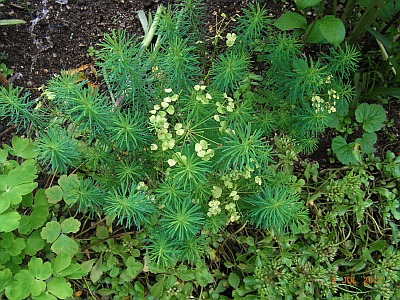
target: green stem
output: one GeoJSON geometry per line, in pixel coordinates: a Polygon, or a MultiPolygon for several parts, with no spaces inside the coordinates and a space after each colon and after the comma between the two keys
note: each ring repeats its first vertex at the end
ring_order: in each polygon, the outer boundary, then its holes
{"type": "Polygon", "coordinates": [[[147,34],[144,37],[142,43],[143,49],[147,49],[149,46],[153,38],[158,27],[159,22],[161,17],[161,14],[165,11],[163,6],[161,4],[160,7],[159,5],[155,14],[154,19],[147,34]]]}
{"type": "Polygon", "coordinates": [[[341,19],[345,27],[347,28],[349,24],[351,17],[354,11],[355,6],[357,2],[357,0],[348,0],[344,10],[344,12],[341,19]]]}
{"type": "Polygon", "coordinates": [[[349,37],[347,41],[350,45],[352,45],[356,43],[362,36],[366,29],[366,27],[371,25],[375,20],[378,15],[379,11],[385,4],[387,0],[372,0],[370,4],[367,8],[366,10],[361,17],[358,23],[349,37]]]}

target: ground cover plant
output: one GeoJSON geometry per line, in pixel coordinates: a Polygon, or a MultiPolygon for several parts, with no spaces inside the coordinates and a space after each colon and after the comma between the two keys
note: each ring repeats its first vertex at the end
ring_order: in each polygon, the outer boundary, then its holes
{"type": "MultiPolygon", "coordinates": [[[[151,18],[141,15],[145,36],[133,36],[122,30],[109,31],[95,50],[95,65],[89,71],[101,84],[92,83],[88,74],[79,69],[55,75],[45,86],[39,98],[33,99],[21,88],[11,85],[0,89],[1,118],[27,137],[16,137],[0,151],[0,253],[0,295],[12,299],[65,299],[70,298],[103,299],[351,299],[396,299],[400,298],[399,201],[400,158],[394,150],[374,148],[387,122],[384,101],[399,101],[375,90],[365,90],[360,77],[360,64],[372,65],[355,42],[346,42],[346,23],[337,16],[324,13],[320,1],[297,1],[297,13],[287,13],[272,19],[261,3],[250,4],[239,17],[217,15],[209,32],[201,23],[204,1],[187,0],[172,6],[160,7],[151,18]],[[321,145],[320,138],[329,133],[332,164],[322,165],[311,158],[321,145]],[[37,190],[37,173],[48,174],[46,185],[37,190]],[[307,23],[305,16],[311,8],[320,11],[316,19],[307,23]],[[306,50],[311,44],[318,49],[311,55],[306,50]],[[329,31],[329,25],[341,29],[329,31]]],[[[389,76],[391,97],[397,94],[394,59],[384,76],[389,76]]],[[[374,77],[374,85],[388,84],[374,77]]]]}

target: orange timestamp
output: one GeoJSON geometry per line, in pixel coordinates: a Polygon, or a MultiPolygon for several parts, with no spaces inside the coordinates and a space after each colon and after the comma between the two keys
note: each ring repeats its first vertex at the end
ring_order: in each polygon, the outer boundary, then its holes
{"type": "Polygon", "coordinates": [[[378,284],[382,284],[385,282],[384,278],[385,277],[380,275],[376,276],[369,276],[357,277],[349,275],[348,276],[338,277],[340,278],[334,277],[332,277],[332,283],[335,284],[343,284],[357,286],[373,285],[378,284]]]}

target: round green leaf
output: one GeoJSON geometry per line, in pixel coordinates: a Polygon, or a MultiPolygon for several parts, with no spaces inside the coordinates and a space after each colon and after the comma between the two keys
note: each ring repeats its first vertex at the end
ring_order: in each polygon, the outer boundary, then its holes
{"type": "Polygon", "coordinates": [[[300,14],[289,11],[280,16],[274,23],[274,27],[275,26],[281,30],[285,30],[297,28],[307,29],[307,22],[305,18],[301,15],[300,14]]]}
{"type": "Polygon", "coordinates": [[[0,196],[0,214],[7,210],[10,206],[11,202],[8,197],[3,197],[1,194],[0,196]]]}
{"type": "Polygon", "coordinates": [[[48,222],[44,228],[42,229],[41,234],[42,238],[46,239],[48,241],[46,242],[52,243],[60,236],[61,232],[61,225],[56,221],[50,221],[52,222],[48,222]]]}
{"type": "Polygon", "coordinates": [[[375,104],[362,103],[356,108],[355,115],[357,122],[363,123],[363,129],[367,132],[371,132],[378,131],[383,127],[383,123],[386,119],[386,111],[381,105],[375,104]]]}
{"type": "Polygon", "coordinates": [[[72,296],[73,292],[70,283],[67,282],[65,278],[61,277],[55,277],[50,280],[47,284],[47,291],[54,295],[58,298],[61,299],[65,299],[72,296]]]}
{"type": "Polygon", "coordinates": [[[61,228],[63,233],[75,233],[80,230],[79,229],[81,224],[80,221],[72,217],[69,218],[64,220],[61,224],[61,228]]]}
{"type": "Polygon", "coordinates": [[[60,186],[53,186],[51,187],[46,189],[45,193],[47,197],[49,202],[54,204],[55,203],[56,203],[62,199],[64,195],[64,193],[60,186]]]}
{"type": "Polygon", "coordinates": [[[0,232],[10,232],[18,228],[20,221],[21,217],[19,213],[14,211],[11,211],[7,212],[0,214],[0,232]]]}
{"type": "Polygon", "coordinates": [[[348,144],[344,138],[340,136],[336,136],[332,141],[332,149],[336,155],[339,161],[344,164],[356,164],[359,162],[356,158],[353,153],[353,149],[354,143],[348,144]]]}
{"type": "Polygon", "coordinates": [[[319,25],[319,29],[321,33],[328,42],[332,44],[337,46],[341,44],[343,41],[345,37],[345,28],[343,22],[339,19],[331,15],[327,15],[320,19],[319,25]]]}

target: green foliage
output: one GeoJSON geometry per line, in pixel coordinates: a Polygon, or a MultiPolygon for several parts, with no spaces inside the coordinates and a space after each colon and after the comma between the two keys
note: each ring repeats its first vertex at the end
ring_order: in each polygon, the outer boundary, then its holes
{"type": "Polygon", "coordinates": [[[167,206],[161,220],[162,226],[162,230],[166,232],[171,238],[176,238],[180,241],[192,239],[200,230],[201,226],[204,221],[204,217],[200,210],[200,206],[193,203],[190,199],[186,199],[178,203],[177,201],[167,206]]]}
{"type": "Polygon", "coordinates": [[[130,187],[122,185],[120,187],[109,191],[104,201],[104,213],[112,220],[118,219],[117,225],[123,225],[128,228],[132,226],[133,224],[140,229],[142,223],[149,223],[152,213],[156,210],[154,205],[149,196],[141,191],[137,190],[137,186],[133,185],[130,187]]]}
{"type": "Polygon", "coordinates": [[[62,128],[49,128],[46,133],[42,133],[42,135],[36,140],[36,144],[38,148],[39,154],[38,158],[44,166],[46,170],[50,170],[53,174],[58,172],[62,174],[67,173],[68,169],[76,166],[76,162],[80,154],[77,151],[77,141],[73,138],[69,132],[62,128]]]}
{"type": "Polygon", "coordinates": [[[360,104],[364,77],[357,74],[360,62],[366,67],[358,46],[339,45],[345,36],[342,24],[335,16],[324,13],[325,4],[318,1],[296,1],[300,13],[286,12],[273,23],[266,6],[251,4],[235,20],[223,14],[210,29],[211,36],[203,30],[204,1],[185,0],[176,7],[158,8],[153,21],[150,15],[144,40],[120,30],[106,34],[97,54],[96,68],[104,83],[100,89],[78,75],[66,72],[52,78],[37,101],[30,102],[21,90],[1,90],[6,117],[16,118],[36,141],[14,137],[11,144],[0,151],[0,296],[12,299],[64,299],[73,297],[123,299],[277,299],[398,298],[399,234],[400,204],[398,199],[400,163],[395,150],[378,153],[375,148],[386,118],[384,107],[373,102],[360,104]],[[328,144],[333,134],[332,149],[340,162],[319,161],[319,156],[310,154],[317,148],[321,135],[328,144]],[[38,169],[47,188],[36,190],[38,169]],[[316,11],[316,18],[308,25],[305,17],[311,9],[316,11]],[[346,281],[354,274],[361,285],[356,287],[346,281]],[[309,52],[309,41],[323,43],[309,52]],[[369,274],[382,279],[380,284],[368,279],[369,274]]]}
{"type": "Polygon", "coordinates": [[[244,199],[242,210],[245,215],[247,215],[249,222],[253,223],[257,227],[261,227],[262,229],[279,230],[285,229],[287,227],[302,213],[303,205],[299,199],[298,195],[292,193],[286,188],[281,186],[269,188],[266,184],[262,189],[260,194],[256,194],[253,198],[244,199]]]}

